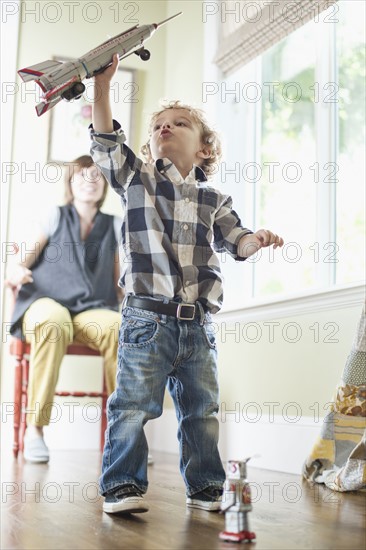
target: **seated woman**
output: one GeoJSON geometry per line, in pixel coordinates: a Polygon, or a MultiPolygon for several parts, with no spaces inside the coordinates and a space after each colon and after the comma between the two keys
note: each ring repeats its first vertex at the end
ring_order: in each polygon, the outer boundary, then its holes
{"type": "Polygon", "coordinates": [[[65,181],[66,205],[53,209],[46,223],[40,224],[38,237],[31,243],[32,253],[28,244],[26,257],[15,267],[6,284],[18,293],[12,318],[11,333],[31,343],[27,415],[27,427],[24,443],[24,458],[33,462],[48,462],[49,452],[43,438],[43,427],[49,424],[56,385],[62,360],[69,344],[73,342],[84,344],[99,351],[103,355],[107,390],[109,394],[114,390],[120,316],[118,306],[122,298],[122,290],[117,286],[119,275],[118,241],[121,223],[120,218],[102,213],[100,209],[107,193],[107,182],[89,156],[81,156],[69,165],[65,181]]]}

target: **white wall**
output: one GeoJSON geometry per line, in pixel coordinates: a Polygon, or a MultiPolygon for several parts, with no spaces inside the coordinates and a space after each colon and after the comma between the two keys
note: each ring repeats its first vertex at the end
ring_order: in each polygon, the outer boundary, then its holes
{"type": "MultiPolygon", "coordinates": [[[[220,420],[222,425],[220,448],[225,459],[256,453],[261,454],[254,465],[270,468],[298,472],[321,424],[325,404],[331,400],[350,348],[361,307],[359,302],[334,308],[319,308],[311,312],[292,313],[286,316],[275,314],[256,318],[242,313],[217,317],[221,398],[220,420]],[[274,337],[271,342],[269,325],[263,323],[273,323],[274,337]],[[319,341],[316,341],[316,327],[319,327],[319,341]],[[253,422],[253,416],[259,413],[258,422],[253,422]],[[301,337],[296,341],[296,330],[301,337]],[[297,422],[291,420],[299,414],[297,422]]],[[[134,120],[136,125],[134,144],[136,150],[143,142],[148,114],[155,110],[160,98],[179,99],[201,106],[201,90],[204,77],[204,27],[201,14],[201,2],[133,2],[140,8],[136,16],[141,23],[157,22],[183,9],[183,15],[156,33],[148,45],[153,57],[146,65],[133,55],[123,63],[137,70],[139,91],[134,120]]],[[[29,14],[21,25],[18,59],[18,68],[41,61],[56,54],[68,57],[78,56],[105,39],[132,25],[127,22],[113,22],[114,12],[109,9],[115,2],[101,2],[104,17],[95,25],[76,13],[75,22],[69,23],[65,12],[59,22],[52,24],[41,18],[37,23],[29,14]]],[[[18,166],[31,167],[36,162],[45,164],[49,126],[48,113],[38,120],[34,110],[35,98],[18,95],[16,101],[13,160],[18,166]]],[[[42,179],[37,183],[31,175],[22,183],[20,170],[10,181],[9,226],[7,240],[21,241],[24,234],[23,220],[30,210],[40,211],[62,200],[62,181],[47,186],[42,179]]],[[[62,415],[47,432],[51,448],[99,448],[99,425],[93,421],[93,408],[79,398],[72,429],[70,425],[71,406],[57,407],[55,412],[62,415]]],[[[100,386],[100,359],[77,360],[65,358],[58,386],[93,390],[100,386]]],[[[147,430],[152,449],[177,452],[175,415],[168,397],[162,419],[149,423],[147,430]]],[[[12,363],[5,344],[3,348],[2,398],[5,403],[12,401],[13,376],[12,363]]],[[[120,213],[119,201],[111,191],[105,209],[112,213],[120,213]]],[[[3,422],[3,441],[11,442],[12,417],[3,422]]],[[[121,10],[121,20],[130,14],[121,10]]]]}
{"type": "MultiPolygon", "coordinates": [[[[134,104],[133,129],[133,147],[137,152],[146,139],[148,116],[158,108],[160,99],[167,97],[181,97],[193,103],[199,102],[199,84],[203,59],[201,19],[198,15],[197,2],[178,2],[156,1],[119,2],[105,0],[91,4],[88,0],[81,0],[72,12],[66,3],[47,3],[29,1],[23,2],[20,17],[19,39],[16,68],[22,68],[56,56],[71,58],[80,56],[106,39],[138,23],[143,24],[157,23],[183,9],[183,15],[157,31],[145,46],[151,51],[151,60],[144,62],[134,55],[121,62],[124,67],[136,69],[137,96],[138,102],[134,104]],[[187,60],[182,64],[177,62],[178,53],[180,58],[187,60]],[[189,25],[190,31],[188,41],[186,30],[189,25]],[[93,8],[92,4],[97,4],[99,11],[93,8]]],[[[38,119],[34,108],[37,102],[37,86],[33,83],[23,84],[16,75],[17,93],[12,98],[15,102],[15,110],[13,132],[14,145],[11,160],[15,174],[2,182],[9,192],[9,202],[2,205],[3,212],[8,211],[8,222],[7,233],[2,236],[3,241],[22,243],[25,238],[27,221],[55,204],[63,204],[63,183],[61,178],[53,184],[41,177],[47,163],[47,152],[51,118],[49,112],[38,119]]],[[[98,425],[91,420],[85,421],[88,411],[85,403],[75,410],[75,424],[71,439],[68,428],[71,406],[61,407],[61,416],[48,431],[48,440],[51,447],[68,447],[78,445],[84,447],[98,447],[98,425]]],[[[59,389],[99,389],[101,382],[101,360],[97,358],[87,359],[66,357],[63,364],[58,385],[59,389]]],[[[9,356],[9,337],[5,335],[5,343],[2,348],[1,391],[3,404],[11,403],[13,398],[13,360],[9,356]]],[[[114,214],[121,214],[120,198],[110,190],[102,210],[114,214]]],[[[11,443],[12,417],[3,421],[4,441],[11,443]]],[[[8,299],[5,304],[4,320],[8,321],[10,317],[10,307],[8,299]]],[[[118,105],[113,104],[113,114],[118,120],[118,105]]],[[[60,409],[56,406],[55,415],[59,413],[60,409]]]]}
{"type": "MultiPolygon", "coordinates": [[[[81,0],[71,13],[67,3],[58,2],[59,9],[51,8],[58,3],[46,3],[51,7],[45,11],[45,3],[26,1],[21,4],[17,69],[31,65],[56,56],[72,58],[78,57],[105,40],[138,23],[147,24],[158,22],[166,18],[167,3],[163,1],[154,2],[124,2],[106,1],[95,3],[101,12],[96,11],[87,0],[81,0]]],[[[2,204],[3,212],[8,212],[8,223],[7,234],[2,234],[2,240],[20,244],[24,241],[27,230],[27,221],[45,211],[55,204],[63,204],[63,178],[51,183],[43,177],[47,159],[47,151],[51,118],[49,112],[38,118],[35,111],[37,86],[33,83],[23,84],[17,75],[16,82],[18,90],[15,96],[15,111],[13,131],[14,144],[11,161],[14,173],[13,177],[3,177],[2,186],[6,185],[9,192],[9,202],[2,204]]],[[[137,101],[134,105],[134,148],[139,148],[146,136],[144,114],[156,109],[157,98],[164,94],[165,73],[166,27],[161,27],[148,42],[152,57],[146,64],[133,54],[121,63],[124,67],[135,69],[138,87],[137,101]]],[[[92,391],[100,388],[100,359],[90,360],[65,358],[59,383],[59,388],[72,389],[81,389],[86,386],[92,391]]],[[[13,392],[13,362],[9,355],[8,343],[10,338],[5,335],[5,343],[2,347],[1,389],[3,403],[11,403],[13,392]]],[[[78,436],[71,438],[65,431],[65,439],[60,438],[56,428],[65,421],[67,426],[68,416],[64,414],[53,431],[56,440],[64,445],[74,445],[76,441],[83,441],[87,447],[99,442],[92,435],[85,439],[85,426],[78,427],[78,436]]],[[[111,214],[121,214],[120,198],[110,190],[103,209],[111,214]]],[[[10,441],[12,421],[11,417],[3,424],[5,441],[10,441]]],[[[8,299],[5,304],[4,320],[8,321],[10,317],[10,307],[8,299]]],[[[118,118],[118,105],[113,104],[113,115],[118,118]]],[[[5,58],[6,52],[1,50],[5,58]]],[[[89,422],[86,429],[91,428],[89,422]]]]}
{"type": "MultiPolygon", "coordinates": [[[[257,313],[257,319],[253,310],[219,315],[214,319],[216,325],[219,361],[220,406],[218,417],[220,424],[220,450],[223,460],[258,455],[252,466],[300,474],[303,463],[321,429],[323,419],[332,401],[354,338],[358,321],[362,310],[362,295],[360,291],[347,305],[332,307],[329,302],[309,313],[294,312],[291,316],[275,315],[257,313]]],[[[147,430],[153,447],[177,453],[176,429],[177,423],[172,409],[167,409],[161,418],[149,424],[147,430]]]]}
{"type": "Polygon", "coordinates": [[[193,1],[188,2],[174,1],[169,1],[167,11],[168,17],[182,11],[183,13],[167,27],[166,71],[164,97],[170,100],[178,99],[185,103],[201,107],[201,91],[203,76],[204,52],[203,48],[205,27],[202,21],[202,3],[193,1]]]}

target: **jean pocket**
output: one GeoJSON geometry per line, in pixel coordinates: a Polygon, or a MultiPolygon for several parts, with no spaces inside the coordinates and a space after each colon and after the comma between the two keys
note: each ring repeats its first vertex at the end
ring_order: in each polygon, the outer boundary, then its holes
{"type": "Polygon", "coordinates": [[[143,318],[136,318],[128,317],[123,320],[120,334],[121,336],[120,343],[125,346],[138,347],[147,345],[155,339],[159,329],[159,325],[155,320],[143,318]]]}
{"type": "Polygon", "coordinates": [[[215,333],[216,335],[215,325],[212,323],[205,323],[202,328],[206,342],[211,349],[217,349],[215,333]]]}

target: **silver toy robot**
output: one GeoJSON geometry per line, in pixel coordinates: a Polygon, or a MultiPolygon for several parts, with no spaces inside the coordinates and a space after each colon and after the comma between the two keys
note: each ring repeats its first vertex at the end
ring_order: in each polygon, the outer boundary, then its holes
{"type": "Polygon", "coordinates": [[[249,531],[249,524],[247,515],[252,509],[250,487],[246,477],[246,464],[250,458],[241,461],[235,460],[228,461],[227,466],[227,477],[224,486],[221,508],[221,512],[225,514],[225,530],[219,533],[220,540],[239,542],[250,542],[255,541],[256,536],[254,532],[249,531]]]}

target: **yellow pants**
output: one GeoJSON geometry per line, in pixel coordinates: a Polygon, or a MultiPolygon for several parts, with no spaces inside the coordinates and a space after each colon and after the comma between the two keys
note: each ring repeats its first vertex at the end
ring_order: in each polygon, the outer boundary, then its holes
{"type": "Polygon", "coordinates": [[[107,390],[109,394],[114,390],[115,384],[118,342],[118,331],[120,324],[120,313],[106,309],[92,309],[72,316],[67,309],[52,299],[42,298],[35,301],[26,312],[23,319],[23,331],[27,342],[31,344],[30,367],[28,393],[28,405],[27,424],[42,426],[49,424],[53,400],[61,363],[69,344],[73,342],[86,345],[90,348],[99,351],[104,359],[104,368],[107,390]]]}

